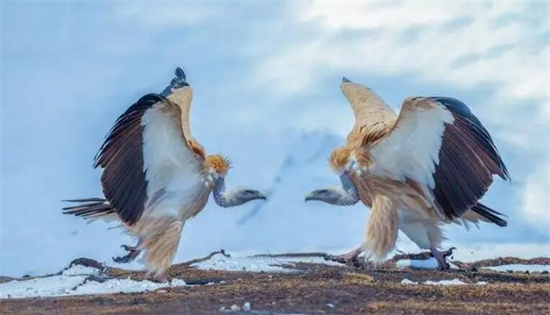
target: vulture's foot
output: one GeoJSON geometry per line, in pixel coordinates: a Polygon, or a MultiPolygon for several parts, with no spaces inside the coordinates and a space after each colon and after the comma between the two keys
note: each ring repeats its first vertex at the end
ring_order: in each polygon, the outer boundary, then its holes
{"type": "Polygon", "coordinates": [[[162,283],[168,282],[168,278],[166,274],[166,273],[163,272],[163,273],[154,277],[154,281],[162,283]]]}
{"type": "Polygon", "coordinates": [[[430,249],[433,256],[436,260],[438,264],[439,270],[449,270],[450,266],[447,261],[446,258],[451,255],[456,248],[454,247],[449,248],[447,251],[440,251],[434,246],[433,245],[430,249]]]}
{"type": "Polygon", "coordinates": [[[113,256],[113,261],[117,263],[129,263],[133,261],[141,252],[141,250],[137,249],[137,246],[133,247],[134,246],[122,245],[121,247],[128,251],[128,254],[124,256],[114,257],[113,256]]]}
{"type": "Polygon", "coordinates": [[[340,255],[329,255],[324,259],[346,264],[353,263],[354,265],[359,262],[358,261],[358,257],[363,251],[361,247],[344,254],[340,255]]]}

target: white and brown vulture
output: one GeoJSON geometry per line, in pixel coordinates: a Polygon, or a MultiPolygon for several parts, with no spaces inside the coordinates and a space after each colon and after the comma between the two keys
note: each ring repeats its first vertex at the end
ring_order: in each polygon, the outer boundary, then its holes
{"type": "Polygon", "coordinates": [[[266,199],[260,191],[244,187],[226,191],[225,178],[230,167],[230,161],[222,155],[207,155],[203,147],[192,137],[189,121],[190,108],[193,92],[182,69],[177,67],[175,77],[162,93],[145,95],[127,109],[116,121],[106,138],[95,159],[94,167],[103,168],[101,182],[105,198],[96,198],[69,200],[78,204],[64,209],[65,213],[92,219],[100,218],[120,220],[129,233],[139,239],[136,246],[123,246],[128,252],[127,256],[112,258],[117,262],[130,262],[143,251],[147,270],[161,279],[174,259],[185,222],[199,213],[206,205],[211,192],[216,203],[222,207],[231,207],[241,205],[251,200],[266,199]]]}
{"type": "Polygon", "coordinates": [[[364,252],[366,257],[382,260],[394,249],[399,229],[421,248],[430,249],[440,268],[445,269],[449,267],[445,257],[452,251],[439,251],[443,238],[442,224],[457,223],[466,225],[483,221],[503,226],[507,225],[501,214],[479,202],[493,182],[493,174],[507,180],[511,178],[489,133],[463,102],[449,97],[410,97],[404,100],[399,116],[377,95],[369,88],[352,82],[344,78],[340,88],[351,105],[355,118],[355,125],[349,134],[345,145],[333,151],[329,158],[332,169],[339,175],[342,185],[314,191],[306,196],[306,200],[317,200],[336,205],[353,205],[360,200],[371,209],[362,244],[355,250],[337,257],[342,260],[355,259],[364,252]]]}

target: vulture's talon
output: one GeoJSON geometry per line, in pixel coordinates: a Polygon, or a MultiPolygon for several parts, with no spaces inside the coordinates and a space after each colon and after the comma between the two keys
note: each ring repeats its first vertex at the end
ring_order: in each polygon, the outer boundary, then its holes
{"type": "Polygon", "coordinates": [[[443,255],[445,258],[450,256],[452,255],[454,250],[456,250],[456,248],[454,247],[452,247],[447,250],[448,251],[443,252],[443,255]]]}
{"type": "Polygon", "coordinates": [[[137,249],[137,246],[135,246],[121,245],[121,247],[127,251],[128,251],[128,254],[124,256],[114,257],[112,258],[114,262],[119,263],[129,263],[133,261],[140,253],[141,251],[137,249]]]}
{"type": "Polygon", "coordinates": [[[134,259],[130,259],[130,254],[129,254],[125,256],[112,257],[113,261],[117,263],[128,263],[132,261],[134,259]]]}
{"type": "Polygon", "coordinates": [[[454,247],[452,247],[445,251],[438,251],[436,247],[432,246],[431,249],[431,253],[432,255],[436,260],[438,264],[438,269],[443,271],[444,270],[449,270],[450,266],[448,262],[447,261],[447,257],[453,254],[453,250],[457,249],[454,247]]]}
{"type": "Polygon", "coordinates": [[[125,250],[130,252],[138,250],[136,246],[122,245],[121,244],[121,248],[123,248],[125,250]]]}
{"type": "Polygon", "coordinates": [[[333,261],[345,264],[350,264],[351,262],[354,266],[355,265],[359,264],[358,260],[358,256],[363,252],[361,248],[357,248],[357,249],[351,251],[347,253],[339,255],[328,255],[324,258],[327,260],[333,261]]]}

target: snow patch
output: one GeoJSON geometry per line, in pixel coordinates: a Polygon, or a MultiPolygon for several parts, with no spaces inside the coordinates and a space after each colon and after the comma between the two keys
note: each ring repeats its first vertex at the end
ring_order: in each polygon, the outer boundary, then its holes
{"type": "Polygon", "coordinates": [[[418,282],[412,281],[406,278],[402,280],[401,283],[402,284],[418,284],[418,282]]]}
{"type": "MultiPolygon", "coordinates": [[[[456,278],[451,280],[446,280],[434,281],[428,280],[422,283],[422,284],[427,285],[466,285],[469,283],[466,283],[456,278]]],[[[409,280],[410,279],[405,278],[399,283],[404,284],[409,284],[414,285],[419,284],[418,282],[409,280]]],[[[479,285],[483,285],[487,284],[487,282],[481,281],[474,284],[479,285]]]]}
{"type": "Polygon", "coordinates": [[[246,271],[251,272],[292,272],[297,270],[291,268],[297,263],[304,263],[321,264],[335,266],[343,266],[342,264],[331,261],[327,261],[320,257],[235,257],[227,258],[229,257],[218,256],[210,259],[210,260],[193,264],[194,267],[204,270],[246,271]]]}
{"type": "Polygon", "coordinates": [[[87,279],[90,276],[101,276],[101,271],[95,268],[80,266],[82,265],[75,265],[65,270],[59,275],[55,275],[25,280],[15,280],[5,283],[0,284],[0,299],[17,298],[44,297],[101,294],[124,293],[130,293],[150,291],[165,287],[185,286],[184,280],[174,279],[168,283],[157,283],[146,280],[140,281],[129,279],[111,279],[101,282],[87,279]]]}
{"type": "Polygon", "coordinates": [[[0,284],[0,299],[13,298],[41,297],[69,295],[72,289],[85,281],[86,276],[50,276],[52,277],[40,278],[36,278],[28,280],[14,280],[6,283],[0,284]]]}
{"type": "Polygon", "coordinates": [[[438,267],[437,261],[433,258],[431,258],[427,260],[411,260],[407,259],[403,260],[400,260],[396,262],[396,267],[401,268],[425,269],[437,269],[438,267]]]}
{"type": "Polygon", "coordinates": [[[238,312],[242,310],[241,309],[238,305],[234,304],[230,307],[230,310],[234,312],[238,312]]]}
{"type": "Polygon", "coordinates": [[[429,280],[424,282],[424,284],[429,285],[465,285],[466,283],[460,280],[455,278],[456,279],[448,280],[433,281],[429,280]]]}
{"type": "Polygon", "coordinates": [[[505,272],[509,271],[519,272],[523,272],[527,271],[532,272],[550,272],[550,265],[540,265],[536,264],[532,265],[520,264],[508,264],[506,265],[495,266],[489,267],[483,267],[483,269],[489,269],[494,271],[505,272]]]}
{"type": "Polygon", "coordinates": [[[101,271],[95,268],[78,265],[74,265],[62,271],[62,275],[65,276],[70,276],[87,275],[85,276],[92,275],[98,275],[101,271]]]}
{"type": "MultiPolygon", "coordinates": [[[[438,269],[438,265],[436,259],[434,258],[429,258],[431,259],[423,260],[411,260],[407,259],[397,261],[395,265],[399,268],[425,269],[438,269]]],[[[450,268],[453,269],[457,269],[459,268],[450,262],[449,261],[450,268]]]]}

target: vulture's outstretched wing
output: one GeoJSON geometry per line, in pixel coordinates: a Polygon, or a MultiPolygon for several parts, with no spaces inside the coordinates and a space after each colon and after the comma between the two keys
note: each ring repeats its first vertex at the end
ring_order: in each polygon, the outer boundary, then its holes
{"type": "Polygon", "coordinates": [[[371,132],[385,129],[394,124],[397,117],[396,113],[376,94],[368,88],[359,84],[351,82],[345,78],[341,85],[341,89],[351,106],[354,114],[355,122],[354,126],[351,132],[348,136],[348,142],[354,142],[359,139],[365,132],[371,132]]]}
{"type": "Polygon", "coordinates": [[[101,180],[105,196],[116,211],[121,220],[127,224],[132,225],[139,221],[148,203],[152,202],[169,189],[175,175],[181,176],[180,182],[190,181],[195,182],[200,180],[199,176],[204,158],[204,152],[201,147],[193,144],[183,130],[188,129],[188,113],[183,115],[180,107],[170,100],[158,94],[147,94],[130,107],[117,120],[107,136],[95,159],[94,167],[100,167],[104,168],[101,180]]]}
{"type": "Polygon", "coordinates": [[[401,181],[412,180],[422,185],[434,204],[441,217],[451,220],[460,216],[478,203],[493,181],[493,175],[498,175],[505,180],[510,178],[508,172],[490,135],[481,123],[464,103],[456,99],[444,97],[419,97],[405,99],[399,117],[388,135],[375,144],[362,143],[366,146],[370,145],[369,151],[374,163],[369,168],[369,172],[401,181]]]}

